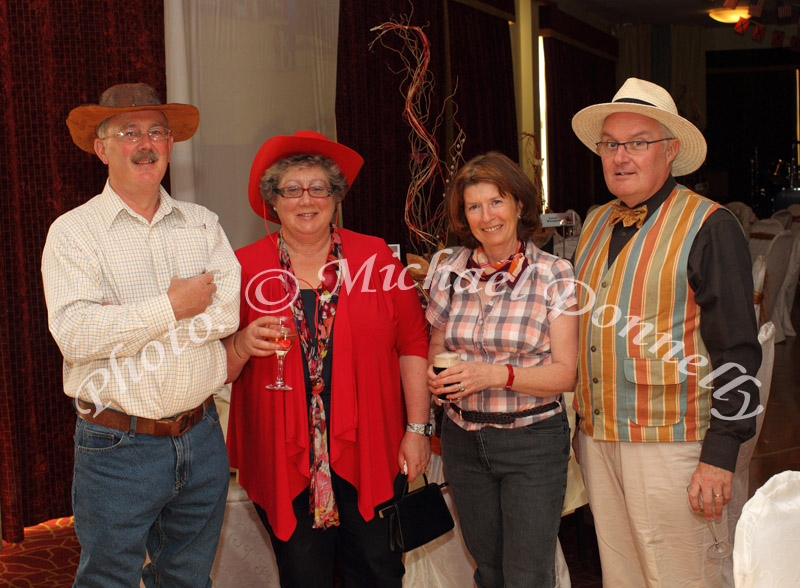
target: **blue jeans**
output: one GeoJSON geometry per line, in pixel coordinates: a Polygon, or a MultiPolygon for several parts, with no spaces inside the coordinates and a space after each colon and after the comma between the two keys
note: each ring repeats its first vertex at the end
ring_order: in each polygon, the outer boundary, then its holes
{"type": "Polygon", "coordinates": [[[141,578],[148,588],[162,587],[200,588],[212,586],[209,576],[219,539],[229,484],[229,461],[216,409],[213,402],[202,419],[182,437],[159,437],[115,430],[77,419],[75,438],[75,460],[72,497],[76,533],[81,545],[81,555],[73,588],[138,588],[141,578]],[[151,563],[143,569],[146,552],[150,555],[151,563]]]}
{"type": "Polygon", "coordinates": [[[515,429],[501,429],[489,426],[477,431],[465,431],[446,417],[443,422],[442,447],[445,475],[451,487],[465,543],[477,566],[474,577],[477,588],[551,588],[556,585],[554,564],[557,537],[566,486],[570,439],[567,415],[563,412],[529,426],[515,429]]]}

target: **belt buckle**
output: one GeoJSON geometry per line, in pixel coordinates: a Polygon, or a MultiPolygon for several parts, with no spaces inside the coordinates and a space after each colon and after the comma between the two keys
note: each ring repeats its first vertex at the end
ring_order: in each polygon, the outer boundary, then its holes
{"type": "Polygon", "coordinates": [[[176,420],[180,428],[176,436],[182,436],[192,428],[196,423],[196,417],[194,411],[189,411],[178,416],[176,420]]]}

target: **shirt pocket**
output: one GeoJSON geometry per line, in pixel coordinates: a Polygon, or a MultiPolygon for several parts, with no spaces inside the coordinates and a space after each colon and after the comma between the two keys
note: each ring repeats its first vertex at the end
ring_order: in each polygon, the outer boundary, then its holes
{"type": "Polygon", "coordinates": [[[173,266],[175,275],[181,278],[190,278],[208,270],[209,256],[207,234],[207,226],[203,223],[188,223],[184,225],[176,227],[171,236],[174,241],[172,250],[173,256],[173,266]]]}
{"type": "Polygon", "coordinates": [[[627,358],[622,362],[625,380],[622,387],[625,395],[625,404],[630,422],[643,427],[657,427],[672,426],[681,422],[685,413],[685,394],[682,394],[682,389],[687,379],[687,375],[678,369],[679,361],[671,362],[648,358],[627,358]]]}

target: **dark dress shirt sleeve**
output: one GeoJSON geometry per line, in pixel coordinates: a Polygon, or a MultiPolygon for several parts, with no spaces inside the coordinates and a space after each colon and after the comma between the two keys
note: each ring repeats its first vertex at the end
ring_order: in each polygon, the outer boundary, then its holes
{"type": "Polygon", "coordinates": [[[730,212],[724,209],[713,212],[700,229],[691,248],[688,263],[688,279],[695,295],[695,300],[701,310],[700,321],[701,336],[707,348],[712,368],[716,370],[727,364],[728,368],[714,378],[710,427],[703,442],[700,461],[731,471],[735,470],[739,446],[755,434],[756,424],[755,411],[759,403],[759,390],[753,380],[761,364],[761,347],[758,340],[758,330],[753,303],[753,288],[751,259],[747,242],[738,223],[730,212]],[[739,414],[752,416],[745,418],[731,418],[739,414]]]}

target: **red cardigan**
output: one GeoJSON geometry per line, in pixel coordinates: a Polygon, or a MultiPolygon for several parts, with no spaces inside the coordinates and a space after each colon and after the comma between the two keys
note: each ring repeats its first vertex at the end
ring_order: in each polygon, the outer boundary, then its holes
{"type": "MultiPolygon", "coordinates": [[[[406,421],[398,358],[406,354],[427,358],[428,330],[411,277],[401,273],[403,269],[383,240],[338,228],[344,257],[348,265],[352,286],[342,285],[334,324],[331,408],[329,427],[330,458],[333,470],[357,488],[360,513],[366,521],[374,517],[374,507],[392,497],[392,482],[398,470],[397,456],[406,421]]],[[[239,480],[251,499],[265,509],[277,538],[287,541],[297,525],[290,502],[309,485],[309,421],[299,340],[285,358],[285,379],[293,391],[272,391],[264,389],[275,377],[276,357],[250,359],[233,385],[227,442],[232,466],[239,469],[239,480]]],[[[279,300],[285,296],[281,282],[268,279],[280,266],[273,234],[235,252],[242,267],[240,329],[261,315],[259,300],[279,300]]],[[[291,314],[287,307],[278,314],[291,314]]]]}

